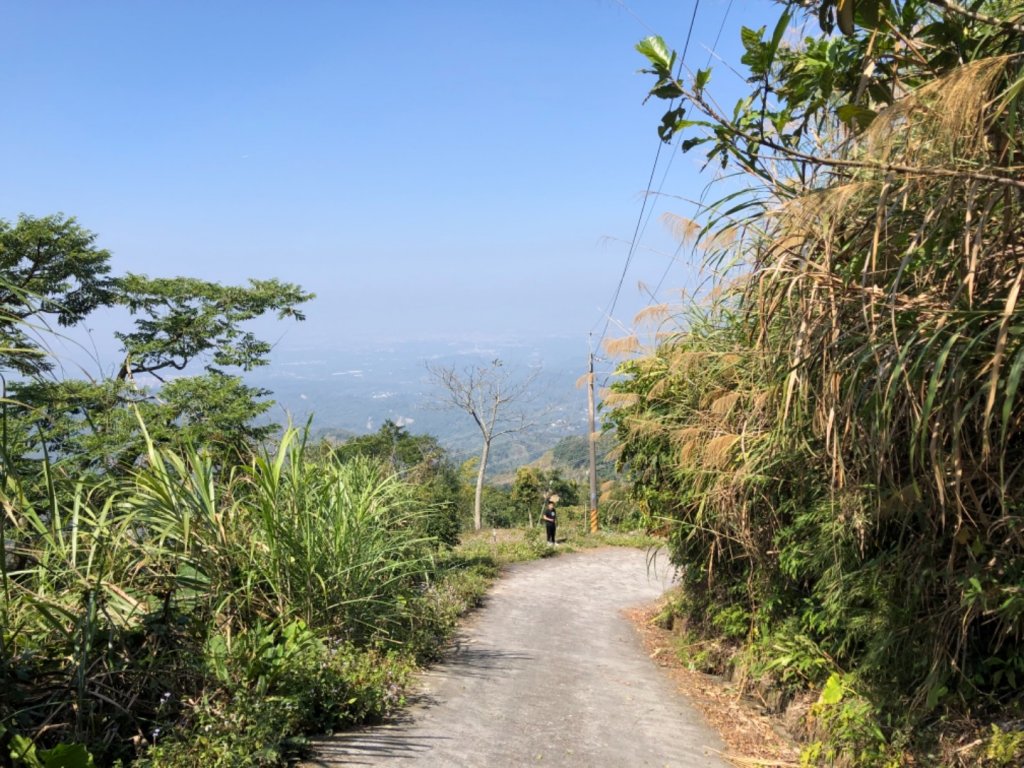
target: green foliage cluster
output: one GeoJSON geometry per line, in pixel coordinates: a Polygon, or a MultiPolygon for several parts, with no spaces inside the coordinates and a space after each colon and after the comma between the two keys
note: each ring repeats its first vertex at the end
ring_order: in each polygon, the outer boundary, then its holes
{"type": "Polygon", "coordinates": [[[791,692],[809,688],[822,693],[808,717],[807,764],[908,765],[944,723],[960,718],[1019,721],[1024,660],[1024,527],[1020,381],[1024,366],[1021,284],[1023,62],[1019,54],[1021,3],[847,2],[790,3],[774,29],[742,31],[752,93],[724,115],[707,94],[711,72],[677,80],[673,54],[658,37],[640,45],[658,80],[652,96],[684,100],[666,113],[660,135],[686,134],[684,150],[702,146],[710,160],[747,174],[752,182],[709,206],[696,230],[708,263],[723,278],[650,353],[623,364],[609,414],[638,503],[670,524],[672,555],[683,570],[689,626],[737,641],[753,675],[771,674],[791,692]],[[812,10],[827,32],[837,23],[844,33],[788,42],[787,29],[812,10]]]}
{"type": "Polygon", "coordinates": [[[63,214],[38,218],[22,215],[13,225],[0,219],[0,376],[2,380],[4,464],[30,477],[32,462],[45,452],[54,471],[66,476],[99,478],[114,473],[127,474],[146,453],[136,414],[141,413],[155,442],[164,445],[202,444],[216,450],[225,461],[237,452],[247,453],[276,430],[271,426],[252,423],[271,407],[267,391],[249,386],[226,369],[250,370],[267,362],[270,346],[247,329],[245,323],[272,312],[283,318],[304,319],[299,307],[314,296],[294,285],[274,280],[251,280],[246,286],[227,286],[187,277],[155,278],[133,274],[111,276],[111,253],[96,246],[96,235],[63,214]],[[80,379],[57,377],[47,351],[60,328],[77,325],[99,308],[123,308],[132,318],[132,327],[115,333],[125,355],[118,371],[80,379]]]}
{"type": "Polygon", "coordinates": [[[369,457],[385,463],[393,472],[401,474],[412,484],[417,499],[428,511],[424,525],[427,535],[450,546],[457,544],[464,510],[460,504],[462,486],[457,469],[435,437],[428,435],[413,435],[388,419],[375,434],[350,438],[333,450],[341,462],[357,456],[369,457]]]}
{"type": "MultiPolygon", "coordinates": [[[[623,482],[617,470],[614,456],[617,452],[618,440],[612,432],[603,432],[598,435],[595,447],[597,489],[600,528],[627,531],[645,530],[650,531],[657,527],[643,508],[630,497],[628,484],[623,482]]],[[[574,503],[589,506],[589,448],[587,436],[580,435],[564,437],[552,449],[552,458],[556,469],[562,470],[577,483],[578,492],[574,503]]]]}
{"type": "Polygon", "coordinates": [[[512,527],[539,523],[544,504],[550,496],[558,496],[560,506],[571,506],[579,503],[581,494],[579,482],[564,477],[560,469],[543,470],[535,467],[519,467],[507,496],[506,514],[500,519],[501,527],[512,527]]]}
{"type": "Polygon", "coordinates": [[[998,724],[992,723],[991,731],[984,750],[984,765],[988,768],[1006,768],[1024,763],[1024,731],[1004,731],[998,724]]]}
{"type": "MultiPolygon", "coordinates": [[[[493,528],[509,528],[527,524],[527,515],[522,507],[513,499],[510,488],[487,483],[481,490],[481,514],[483,526],[493,528]]],[[[464,504],[472,509],[473,498],[468,486],[465,486],[464,504]]],[[[536,512],[532,516],[536,519],[536,512]]]]}
{"type": "Polygon", "coordinates": [[[451,560],[449,547],[457,541],[459,478],[435,440],[386,424],[380,433],[333,449],[306,445],[306,435],[290,428],[272,445],[274,427],[252,423],[269,407],[268,392],[249,387],[223,369],[264,365],[270,347],[245,329],[245,323],[268,312],[302,319],[297,307],[312,296],[275,279],[228,287],[189,278],[110,277],[109,254],[95,247],[95,236],[61,215],[39,219],[22,216],[14,226],[0,221],[0,373],[5,374],[0,420],[0,766],[33,768],[136,763],[149,766],[264,766],[285,764],[303,750],[303,734],[381,718],[399,705],[415,664],[435,654],[462,611],[482,594],[487,574],[451,560]],[[123,306],[135,319],[132,328],[118,334],[126,357],[117,374],[88,380],[59,379],[45,353],[51,320],[69,327],[103,306],[123,306]],[[145,386],[142,375],[160,381],[160,387],[145,386]],[[162,379],[166,371],[194,374],[162,379]]]}
{"type": "Polygon", "coordinates": [[[11,474],[4,487],[2,634],[0,638],[0,723],[5,729],[0,751],[7,765],[29,740],[40,757],[62,745],[83,745],[102,764],[138,758],[148,765],[277,765],[302,745],[295,736],[380,717],[401,703],[403,688],[416,661],[431,654],[451,624],[451,607],[441,612],[433,590],[438,542],[425,533],[425,512],[412,487],[380,463],[358,455],[346,461],[310,453],[295,430],[287,432],[273,453],[262,453],[246,464],[219,466],[201,451],[178,453],[147,445],[146,463],[125,479],[110,477],[103,488],[49,478],[50,495],[45,506],[34,505],[11,474]]]}
{"type": "Polygon", "coordinates": [[[188,728],[179,728],[164,738],[154,736],[154,744],[136,764],[142,766],[276,766],[301,752],[305,742],[301,734],[380,719],[403,703],[403,692],[413,668],[409,658],[392,651],[362,650],[342,644],[329,646],[300,620],[286,625],[256,625],[229,645],[223,635],[216,635],[207,644],[207,661],[220,685],[220,690],[207,694],[190,710],[188,728]]]}
{"type": "Polygon", "coordinates": [[[22,374],[36,374],[51,370],[53,365],[36,339],[37,331],[53,319],[64,328],[78,323],[96,308],[114,303],[115,289],[109,274],[109,252],[95,247],[95,235],[79,227],[74,220],[58,215],[39,219],[22,215],[14,225],[0,219],[0,273],[4,278],[0,286],[0,352],[6,365],[22,374]]]}
{"type": "MultiPolygon", "coordinates": [[[[582,481],[589,474],[589,444],[587,435],[571,435],[561,439],[552,450],[555,467],[563,468],[574,478],[582,481]]],[[[616,444],[613,434],[604,433],[598,436],[595,454],[597,460],[596,465],[598,481],[605,482],[615,478],[615,462],[609,456],[616,444]]]]}

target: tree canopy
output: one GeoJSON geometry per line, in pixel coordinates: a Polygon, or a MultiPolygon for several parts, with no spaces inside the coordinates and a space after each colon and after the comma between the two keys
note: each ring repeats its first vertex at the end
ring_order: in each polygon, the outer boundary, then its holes
{"type": "Polygon", "coordinates": [[[86,470],[105,471],[131,466],[145,447],[138,420],[145,422],[153,440],[200,444],[222,450],[237,450],[266,436],[272,428],[253,422],[270,407],[269,391],[248,386],[225,369],[250,370],[267,362],[270,345],[245,328],[245,323],[273,311],[281,318],[304,319],[299,307],[314,297],[297,286],[276,280],[251,280],[244,286],[226,286],[189,277],[151,278],[136,274],[111,277],[110,252],[96,246],[97,236],[63,214],[39,218],[22,215],[14,225],[0,220],[0,311],[6,316],[0,326],[0,369],[15,374],[5,385],[4,422],[6,466],[15,467],[19,455],[36,455],[43,448],[71,477],[86,470]],[[58,331],[50,323],[67,327],[82,322],[98,307],[125,307],[135,321],[132,328],[115,333],[125,355],[116,376],[105,379],[69,379],[53,376],[53,362],[47,358],[48,336],[58,331]],[[151,375],[163,384],[156,388],[134,379],[141,374],[151,375]]]}
{"type": "Polygon", "coordinates": [[[237,367],[247,371],[266,363],[270,345],[242,327],[241,323],[275,311],[279,318],[305,319],[297,306],[313,297],[296,286],[275,280],[250,280],[248,286],[227,286],[191,278],[149,278],[143,275],[129,274],[113,281],[117,291],[116,300],[137,317],[134,331],[115,333],[127,355],[118,378],[144,373],[157,374],[165,369],[184,370],[193,360],[206,359],[205,367],[209,372],[225,367],[237,367]]]}
{"type": "Polygon", "coordinates": [[[13,224],[0,219],[0,366],[26,375],[39,374],[53,368],[40,344],[52,321],[65,327],[78,323],[97,307],[115,303],[116,291],[110,278],[109,251],[95,247],[96,235],[78,225],[75,219],[57,215],[39,218],[23,215],[13,224]]]}

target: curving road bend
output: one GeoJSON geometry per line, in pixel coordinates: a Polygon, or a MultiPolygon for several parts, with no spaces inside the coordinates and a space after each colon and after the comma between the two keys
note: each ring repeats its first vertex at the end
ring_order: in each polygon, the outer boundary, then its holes
{"type": "Polygon", "coordinates": [[[622,548],[604,548],[511,566],[490,592],[485,606],[473,615],[445,660],[425,674],[410,707],[396,721],[323,739],[314,744],[318,755],[305,766],[382,766],[514,768],[530,765],[575,768],[632,768],[643,766],[682,768],[728,768],[716,754],[724,745],[647,655],[623,610],[655,600],[671,582],[671,568],[662,557],[649,570],[647,552],[622,548]]]}

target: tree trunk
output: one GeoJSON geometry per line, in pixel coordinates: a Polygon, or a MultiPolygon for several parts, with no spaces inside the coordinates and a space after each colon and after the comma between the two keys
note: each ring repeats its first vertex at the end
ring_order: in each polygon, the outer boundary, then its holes
{"type": "Polygon", "coordinates": [[[483,445],[477,480],[475,493],[474,514],[474,526],[476,531],[480,530],[482,526],[482,518],[481,513],[483,484],[488,459],[490,440],[485,440],[483,445]]]}

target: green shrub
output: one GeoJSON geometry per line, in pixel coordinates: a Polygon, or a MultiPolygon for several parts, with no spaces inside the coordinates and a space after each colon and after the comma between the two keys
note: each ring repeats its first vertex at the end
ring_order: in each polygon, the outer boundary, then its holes
{"type": "Polygon", "coordinates": [[[11,477],[0,491],[13,514],[6,522],[0,638],[0,725],[6,729],[0,746],[29,742],[38,757],[80,743],[102,764],[131,759],[152,740],[158,744],[150,759],[172,763],[183,749],[183,764],[227,764],[244,744],[255,764],[277,761],[294,746],[288,741],[303,731],[380,717],[399,703],[414,655],[440,637],[434,625],[451,623],[436,616],[423,596],[434,569],[435,543],[422,532],[420,507],[405,483],[368,460],[313,462],[293,430],[285,435],[277,450],[241,467],[216,467],[205,453],[157,451],[151,444],[147,463],[131,479],[89,489],[81,484],[69,494],[54,485],[45,515],[28,503],[11,477]]]}
{"type": "Polygon", "coordinates": [[[866,698],[856,692],[846,676],[834,673],[827,680],[817,702],[811,708],[808,716],[818,737],[801,751],[801,765],[810,768],[826,765],[853,766],[860,768],[894,768],[900,764],[898,756],[890,749],[885,735],[879,725],[881,718],[878,709],[866,698]]]}
{"type": "Polygon", "coordinates": [[[1024,730],[1010,731],[1005,731],[996,724],[991,724],[991,731],[985,749],[985,768],[1008,768],[1024,764],[1024,730]]]}
{"type": "Polygon", "coordinates": [[[222,635],[213,636],[207,646],[207,662],[219,687],[201,697],[183,716],[183,721],[169,739],[159,739],[139,763],[144,766],[275,766],[303,752],[303,733],[319,733],[347,725],[380,720],[404,703],[404,692],[414,668],[410,659],[395,652],[370,649],[360,650],[346,643],[321,640],[300,621],[281,626],[258,626],[230,641],[222,635]]]}

